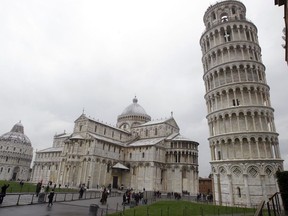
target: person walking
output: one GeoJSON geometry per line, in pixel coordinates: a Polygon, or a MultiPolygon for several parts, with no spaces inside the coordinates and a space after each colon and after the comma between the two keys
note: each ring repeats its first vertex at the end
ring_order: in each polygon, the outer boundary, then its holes
{"type": "Polygon", "coordinates": [[[40,182],[38,182],[36,186],[36,196],[37,198],[41,190],[42,183],[40,182]]]}
{"type": "Polygon", "coordinates": [[[101,200],[100,201],[102,205],[105,205],[107,202],[108,193],[106,188],[105,187],[102,193],[101,200]]]}
{"type": "Polygon", "coordinates": [[[48,196],[48,207],[53,205],[54,192],[53,188],[48,196]]]}
{"type": "Polygon", "coordinates": [[[81,185],[79,192],[79,199],[81,199],[82,198],[85,191],[85,185],[83,185],[85,184],[81,185]]]}
{"type": "Polygon", "coordinates": [[[7,184],[8,185],[4,184],[1,188],[0,199],[0,204],[2,204],[5,196],[6,196],[6,192],[7,188],[11,185],[7,184]]]}

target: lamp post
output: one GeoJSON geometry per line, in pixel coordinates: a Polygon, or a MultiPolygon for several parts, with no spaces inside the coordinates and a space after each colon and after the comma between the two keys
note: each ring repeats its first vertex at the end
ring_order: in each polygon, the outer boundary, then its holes
{"type": "Polygon", "coordinates": [[[87,189],[89,189],[90,182],[91,176],[89,174],[88,178],[87,189]]]}

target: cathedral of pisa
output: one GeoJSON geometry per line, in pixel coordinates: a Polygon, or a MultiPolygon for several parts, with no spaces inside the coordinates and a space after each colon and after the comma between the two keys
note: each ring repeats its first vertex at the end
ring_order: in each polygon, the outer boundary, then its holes
{"type": "Polygon", "coordinates": [[[73,133],[69,134],[65,133],[54,136],[53,146],[47,149],[37,151],[33,167],[32,176],[32,181],[46,183],[50,181],[54,183],[73,187],[77,187],[81,184],[85,184],[88,188],[95,188],[105,186],[111,184],[112,188],[132,188],[137,191],[141,191],[145,188],[146,191],[183,192],[194,194],[198,193],[198,143],[182,136],[179,128],[173,116],[166,119],[158,120],[151,120],[151,118],[139,104],[136,96],[130,105],[118,116],[116,126],[112,126],[86,116],[84,112],[75,122],[73,133]]]}
{"type": "Polygon", "coordinates": [[[264,65],[261,58],[261,49],[259,45],[256,26],[246,18],[246,9],[244,4],[235,0],[225,0],[210,6],[205,12],[203,20],[206,28],[200,39],[200,43],[203,55],[202,60],[204,71],[204,79],[206,91],[205,97],[208,113],[207,117],[210,135],[208,139],[211,151],[211,165],[213,176],[215,201],[219,204],[238,205],[250,206],[259,204],[262,200],[271,196],[278,191],[275,173],[283,170],[283,161],[280,156],[278,137],[274,123],[273,109],[270,102],[269,87],[266,80],[264,65]]]}
{"type": "MultiPolygon", "coordinates": [[[[265,69],[261,56],[261,48],[258,41],[257,28],[253,23],[246,18],[246,6],[238,0],[224,0],[211,5],[206,11],[203,18],[205,30],[200,39],[200,44],[202,52],[202,61],[204,72],[203,78],[206,92],[205,97],[208,112],[207,116],[209,131],[209,142],[211,157],[211,166],[214,201],[220,205],[238,205],[251,207],[272,196],[278,189],[275,173],[283,170],[283,161],[280,155],[278,136],[274,122],[274,110],[271,106],[269,88],[266,78],[265,69]]],[[[76,119],[72,133],[55,134],[52,147],[37,151],[31,176],[29,171],[32,158],[32,148],[30,140],[24,133],[24,128],[21,123],[17,123],[10,132],[6,133],[0,137],[0,179],[9,180],[30,180],[35,183],[40,182],[72,187],[78,187],[81,183],[90,188],[97,188],[110,185],[114,188],[132,188],[139,191],[145,190],[150,191],[198,193],[198,143],[181,135],[180,130],[172,114],[169,118],[158,120],[152,120],[135,97],[130,105],[126,107],[118,117],[116,126],[112,126],[87,116],[83,113],[76,119]]]]}

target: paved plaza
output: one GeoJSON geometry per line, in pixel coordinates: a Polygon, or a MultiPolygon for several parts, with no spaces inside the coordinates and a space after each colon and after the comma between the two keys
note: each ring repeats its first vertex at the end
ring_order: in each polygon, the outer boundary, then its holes
{"type": "Polygon", "coordinates": [[[47,207],[47,203],[28,205],[24,205],[5,207],[0,208],[0,215],[7,216],[29,216],[33,215],[42,216],[79,216],[96,215],[91,213],[90,213],[89,209],[91,204],[95,204],[99,205],[98,213],[97,216],[104,216],[107,212],[110,213],[123,210],[123,206],[121,205],[122,201],[122,196],[116,197],[108,197],[107,205],[101,205],[99,198],[94,199],[78,200],[66,202],[55,202],[52,207],[47,207]]]}

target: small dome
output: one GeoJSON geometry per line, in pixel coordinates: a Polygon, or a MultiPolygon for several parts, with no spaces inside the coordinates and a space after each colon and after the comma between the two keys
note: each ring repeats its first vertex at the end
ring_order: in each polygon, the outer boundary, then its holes
{"type": "Polygon", "coordinates": [[[138,101],[136,97],[136,95],[134,99],[133,98],[133,103],[124,109],[124,110],[120,116],[133,115],[137,115],[148,116],[146,112],[142,106],[141,106],[137,103],[138,101]]]}
{"type": "Polygon", "coordinates": [[[31,146],[31,142],[29,138],[24,134],[24,129],[23,125],[19,122],[20,123],[15,124],[11,130],[10,132],[3,134],[5,135],[0,136],[0,141],[17,143],[31,146]]]}

